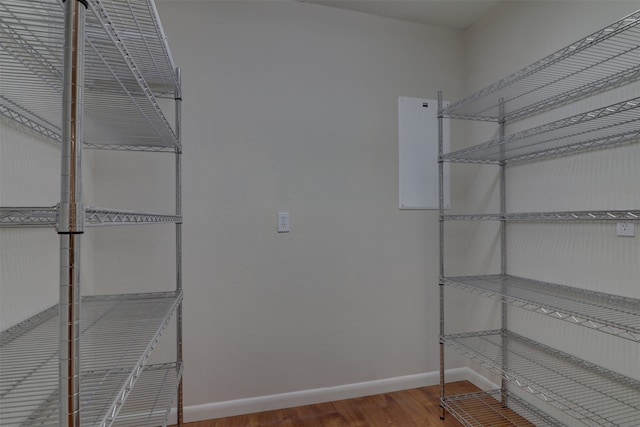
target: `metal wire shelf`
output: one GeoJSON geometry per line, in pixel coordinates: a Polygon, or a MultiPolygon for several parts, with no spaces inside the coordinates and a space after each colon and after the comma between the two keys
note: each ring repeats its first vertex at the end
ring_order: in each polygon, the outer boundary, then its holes
{"type": "MultiPolygon", "coordinates": [[[[82,400],[81,405],[83,426],[107,427],[111,425],[138,379],[142,376],[149,357],[182,299],[182,293],[169,292],[160,293],[83,297],[81,316],[81,378],[82,400]]],[[[0,358],[2,362],[0,373],[0,426],[41,425],[58,425],[59,394],[58,389],[58,345],[59,329],[58,308],[55,306],[38,315],[2,332],[0,336],[0,358]]]]}
{"type": "Polygon", "coordinates": [[[0,207],[0,227],[55,227],[57,223],[57,207],[0,207]]]}
{"type": "MultiPolygon", "coordinates": [[[[85,221],[88,226],[128,225],[137,224],[182,223],[182,216],[176,215],[130,211],[90,207],[85,208],[85,221]]],[[[56,227],[58,220],[58,209],[55,207],[0,207],[0,227],[56,227]]]]}
{"type": "Polygon", "coordinates": [[[606,27],[546,57],[443,109],[444,115],[451,118],[498,121],[500,114],[500,100],[504,101],[506,121],[516,120],[553,107],[597,93],[615,86],[627,83],[640,77],[640,11],[636,11],[606,27]]]}
{"type": "MultiPolygon", "coordinates": [[[[130,145],[120,144],[96,144],[88,142],[84,142],[83,147],[90,149],[106,150],[121,151],[128,151],[151,152],[164,152],[175,153],[176,149],[173,147],[151,146],[130,145]]],[[[177,150],[181,153],[180,149],[177,150]]]]}
{"type": "MultiPolygon", "coordinates": [[[[136,70],[148,85],[148,89],[156,96],[174,98],[176,91],[180,92],[180,83],[176,76],[176,68],[154,2],[150,0],[89,0],[89,8],[93,10],[93,17],[89,21],[90,25],[94,24],[94,18],[112,35],[118,39],[111,41],[116,44],[121,42],[126,52],[125,61],[132,60],[136,70]]],[[[97,85],[104,84],[103,90],[108,91],[111,87],[109,81],[110,74],[105,74],[103,79],[97,79],[93,82],[97,85]]],[[[125,81],[131,92],[141,92],[140,82],[130,81],[125,81]]],[[[131,71],[126,66],[121,75],[127,76],[131,71]]],[[[105,70],[92,70],[96,73],[105,70]]],[[[116,63],[118,67],[125,64],[116,63]]]]}
{"type": "Polygon", "coordinates": [[[529,129],[485,142],[468,148],[445,154],[441,157],[444,161],[466,163],[512,163],[560,155],[577,151],[638,140],[640,136],[640,97],[625,101],[529,129]]]}
{"type": "Polygon", "coordinates": [[[607,426],[630,427],[636,426],[640,415],[640,382],[616,373],[508,331],[495,330],[443,336],[444,343],[480,363],[487,368],[501,375],[505,380],[589,426],[607,426]],[[507,359],[503,364],[503,356],[507,359]]]}
{"type": "MultiPolygon", "coordinates": [[[[179,141],[156,100],[156,96],[179,96],[180,88],[175,77],[175,68],[152,0],[89,0],[89,12],[86,16],[85,61],[84,140],[95,147],[108,148],[114,146],[179,148],[179,141]]],[[[9,0],[0,3],[0,61],[2,74],[0,104],[0,113],[58,142],[61,138],[62,68],[64,16],[61,0],[34,0],[29,2],[9,0]]]]}
{"type": "Polygon", "coordinates": [[[182,223],[182,217],[178,215],[137,212],[90,207],[85,210],[85,220],[89,226],[123,225],[130,224],[148,224],[171,223],[182,223]]]}
{"type": "Polygon", "coordinates": [[[448,396],[441,400],[443,407],[465,427],[482,427],[486,426],[499,427],[560,427],[565,425],[549,417],[549,416],[508,391],[506,393],[506,407],[503,403],[500,390],[492,390],[488,391],[461,395],[448,396]]]}
{"type": "Polygon", "coordinates": [[[478,295],[499,300],[524,309],[640,343],[640,300],[566,286],[507,275],[483,275],[485,276],[443,277],[443,284],[478,295]]]}
{"type": "Polygon", "coordinates": [[[506,213],[467,214],[451,215],[443,215],[442,219],[446,221],[458,221],[463,220],[467,221],[490,220],[523,221],[521,222],[554,222],[577,221],[640,221],[640,210],[609,210],[607,211],[575,211],[553,212],[506,213]]]}
{"type": "Polygon", "coordinates": [[[175,399],[178,383],[182,375],[182,365],[177,363],[146,366],[141,377],[136,384],[135,388],[120,411],[116,420],[113,424],[114,427],[149,427],[166,426],[171,406],[175,399]]]}

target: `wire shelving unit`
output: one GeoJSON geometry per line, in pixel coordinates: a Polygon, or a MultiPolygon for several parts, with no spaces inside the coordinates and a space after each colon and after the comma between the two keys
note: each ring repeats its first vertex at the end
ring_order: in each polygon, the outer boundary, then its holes
{"type": "Polygon", "coordinates": [[[25,425],[58,426],[166,426],[171,405],[176,405],[178,426],[183,426],[182,348],[181,121],[181,72],[175,65],[153,0],[9,0],[0,2],[0,115],[20,124],[25,136],[40,135],[61,146],[62,178],[60,203],[50,207],[0,207],[0,227],[55,227],[60,237],[60,303],[0,333],[0,425],[9,427],[25,425]],[[85,227],[129,224],[174,224],[176,231],[176,290],[171,292],[97,296],[81,295],[79,279],[80,245],[85,227]],[[155,213],[88,207],[82,204],[82,148],[172,153],[175,157],[175,213],[155,213]],[[172,319],[176,322],[176,358],[172,363],[149,365],[150,356],[172,319]],[[173,111],[174,120],[168,121],[164,111],[173,111]]]}
{"type": "MultiPolygon", "coordinates": [[[[173,97],[179,87],[173,63],[153,3],[147,0],[132,0],[125,2],[110,0],[90,0],[86,16],[85,58],[84,65],[85,93],[83,123],[85,144],[102,148],[112,147],[156,151],[160,148],[172,151],[180,143],[156,97],[173,97]]],[[[60,121],[63,71],[64,15],[63,3],[56,0],[37,0],[31,1],[9,0],[0,4],[0,23],[2,27],[3,40],[0,52],[3,76],[0,114],[7,116],[58,142],[63,139],[60,121]]]]}
{"type": "Polygon", "coordinates": [[[640,300],[562,285],[507,275],[485,275],[480,276],[444,277],[444,284],[456,288],[481,296],[496,299],[527,310],[624,338],[640,343],[640,300]]]}
{"type": "Polygon", "coordinates": [[[509,404],[509,409],[505,410],[500,390],[489,390],[491,391],[472,393],[447,397],[443,400],[443,404],[447,410],[466,427],[481,427],[485,425],[495,425],[507,427],[563,427],[561,423],[551,418],[538,409],[529,404],[510,392],[506,393],[509,404]]]}
{"type": "Polygon", "coordinates": [[[0,227],[56,227],[58,220],[56,207],[0,207],[0,227]]]}
{"type": "Polygon", "coordinates": [[[145,368],[133,391],[126,401],[113,425],[115,427],[153,427],[167,424],[170,408],[176,396],[177,386],[182,375],[182,366],[177,363],[167,363],[169,364],[150,365],[145,368]]]}
{"type": "MultiPolygon", "coordinates": [[[[182,299],[182,294],[160,293],[84,297],[82,302],[81,333],[81,385],[84,393],[82,409],[86,425],[109,426],[113,420],[111,414],[118,412],[135,382],[144,370],[150,355],[169,323],[182,299]]],[[[0,338],[0,357],[2,364],[0,375],[0,425],[58,425],[58,306],[55,306],[1,333],[0,338]]]]}
{"type": "MultiPolygon", "coordinates": [[[[177,223],[181,222],[181,217],[176,215],[155,213],[127,211],[122,210],[87,207],[85,210],[85,217],[86,225],[91,226],[117,225],[134,224],[150,224],[177,223]]],[[[0,227],[55,227],[58,222],[58,207],[0,207],[0,227]]]]}
{"type": "Polygon", "coordinates": [[[591,95],[634,80],[640,77],[640,48],[637,42],[640,37],[640,29],[637,24],[640,19],[640,10],[530,65],[459,101],[450,104],[443,112],[447,117],[473,120],[512,121],[591,95]],[[505,111],[500,111],[501,99],[505,111]]]}
{"type": "Polygon", "coordinates": [[[631,427],[637,425],[640,408],[640,382],[621,375],[513,333],[505,333],[501,330],[488,331],[450,335],[445,337],[446,344],[461,352],[502,376],[508,382],[548,403],[588,425],[631,427]],[[508,358],[508,363],[502,363],[502,357],[508,358]]]}
{"type": "Polygon", "coordinates": [[[498,163],[502,162],[511,163],[555,156],[582,150],[632,141],[640,136],[639,116],[640,98],[635,98],[577,115],[505,136],[471,147],[442,155],[442,159],[446,161],[469,163],[498,163]]]}
{"type": "Polygon", "coordinates": [[[554,212],[533,212],[511,213],[462,214],[456,215],[443,215],[443,220],[450,221],[459,221],[463,220],[467,221],[490,220],[518,221],[527,222],[560,222],[583,221],[636,221],[640,220],[640,210],[619,210],[597,211],[576,211],[554,212]]]}
{"type": "Polygon", "coordinates": [[[526,222],[547,223],[585,222],[590,223],[631,222],[640,223],[640,209],[539,212],[508,212],[506,201],[506,169],[512,165],[597,149],[636,144],[640,141],[640,98],[633,98],[510,134],[506,134],[506,125],[640,79],[640,11],[636,11],[612,24],[458,101],[444,106],[442,92],[438,94],[439,141],[440,221],[440,375],[441,419],[447,411],[466,426],[511,425],[565,425],[545,413],[559,411],[588,426],[637,426],[640,419],[640,382],[509,331],[509,318],[521,313],[507,311],[512,306],[628,340],[640,346],[640,300],[512,275],[507,270],[507,225],[526,222]],[[445,223],[451,221],[499,221],[500,270],[498,274],[474,276],[452,276],[445,274],[445,223]],[[496,165],[499,169],[500,206],[495,213],[444,214],[444,162],[496,165]],[[445,287],[461,289],[466,292],[499,301],[501,328],[497,330],[445,335],[445,287]],[[501,376],[500,389],[460,396],[447,396],[445,390],[445,346],[455,349],[501,376]],[[449,153],[443,153],[443,122],[446,118],[498,122],[498,136],[492,140],[449,153]],[[540,400],[531,407],[531,394],[540,400]]]}
{"type": "MultiPolygon", "coordinates": [[[[108,406],[115,400],[117,388],[126,382],[128,373],[125,369],[102,371],[87,371],[83,373],[83,387],[91,393],[91,400],[85,400],[82,406],[84,415],[87,419],[86,424],[91,425],[129,426],[133,427],[166,425],[169,410],[175,398],[177,381],[181,378],[182,372],[180,365],[172,363],[145,366],[140,375],[135,387],[127,397],[126,402],[119,409],[118,416],[114,423],[112,417],[105,417],[108,406]]],[[[42,403],[33,414],[25,419],[19,416],[21,410],[28,410],[32,408],[13,408],[14,414],[8,413],[6,419],[1,420],[9,425],[33,425],[53,427],[59,427],[57,401],[58,396],[57,391],[53,391],[42,403]]]]}

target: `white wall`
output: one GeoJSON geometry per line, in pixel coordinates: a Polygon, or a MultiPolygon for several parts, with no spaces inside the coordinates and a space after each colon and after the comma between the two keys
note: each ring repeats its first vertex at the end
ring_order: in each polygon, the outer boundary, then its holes
{"type": "MultiPolygon", "coordinates": [[[[184,76],[184,248],[186,405],[195,405],[437,371],[437,213],[398,210],[397,96],[435,97],[438,88],[454,96],[462,96],[462,50],[461,33],[291,1],[160,2],[158,6],[172,50],[184,76]],[[276,233],[276,211],[290,211],[292,232],[283,236],[276,233]]],[[[97,159],[99,176],[105,179],[126,169],[135,175],[135,161],[124,158],[115,171],[97,159]]],[[[100,241],[95,250],[108,265],[115,265],[117,241],[100,241]]],[[[111,275],[96,265],[96,292],[112,288],[111,275]]],[[[129,261],[120,250],[119,272],[137,277],[137,261],[129,261]]],[[[151,182],[157,171],[139,168],[140,177],[151,182]]],[[[136,202],[136,196],[125,191],[123,203],[136,202]]]]}

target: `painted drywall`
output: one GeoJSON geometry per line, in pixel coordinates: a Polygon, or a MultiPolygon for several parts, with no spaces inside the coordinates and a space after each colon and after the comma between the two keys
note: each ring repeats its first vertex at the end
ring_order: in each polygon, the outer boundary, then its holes
{"type": "MultiPolygon", "coordinates": [[[[158,7],[176,62],[182,67],[184,84],[183,120],[184,252],[185,401],[188,406],[322,388],[436,371],[438,367],[437,214],[432,211],[402,211],[398,210],[397,96],[434,97],[441,87],[453,96],[462,96],[462,33],[293,1],[158,2],[158,7]],[[276,212],[290,211],[291,233],[276,233],[276,212]]],[[[136,245],[128,231],[97,240],[96,292],[123,288],[112,280],[116,269],[138,287],[156,281],[169,285],[173,277],[155,272],[171,256],[156,235],[155,254],[140,260],[144,245],[136,245]]],[[[111,153],[107,162],[96,154],[96,198],[102,202],[141,205],[140,195],[127,189],[126,182],[143,182],[152,192],[164,171],[145,162],[157,161],[111,153]],[[113,193],[103,185],[115,185],[113,193]]]]}

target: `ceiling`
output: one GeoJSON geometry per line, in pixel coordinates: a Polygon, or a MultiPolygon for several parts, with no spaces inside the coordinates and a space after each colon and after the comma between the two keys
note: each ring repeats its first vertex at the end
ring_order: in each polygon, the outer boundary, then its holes
{"type": "Polygon", "coordinates": [[[458,29],[464,29],[470,25],[492,8],[498,4],[501,0],[298,0],[298,1],[357,11],[379,16],[425,24],[441,26],[458,29]]]}

